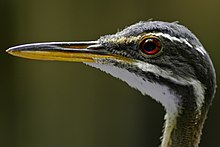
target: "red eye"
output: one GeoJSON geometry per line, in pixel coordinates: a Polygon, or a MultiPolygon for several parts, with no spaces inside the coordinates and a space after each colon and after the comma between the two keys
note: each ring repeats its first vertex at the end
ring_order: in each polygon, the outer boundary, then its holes
{"type": "Polygon", "coordinates": [[[149,55],[154,55],[158,53],[161,49],[161,43],[158,39],[154,38],[148,38],[146,39],[145,39],[141,42],[140,47],[141,51],[146,54],[149,55]]]}

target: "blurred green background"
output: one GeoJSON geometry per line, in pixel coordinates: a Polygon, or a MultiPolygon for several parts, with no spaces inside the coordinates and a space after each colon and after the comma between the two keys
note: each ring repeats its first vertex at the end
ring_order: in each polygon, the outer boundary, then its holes
{"type": "MultiPolygon", "coordinates": [[[[195,33],[208,51],[214,63],[218,78],[220,66],[218,56],[220,52],[219,48],[220,20],[220,1],[216,0],[196,0],[192,1],[188,0],[183,1],[169,0],[165,1],[161,0],[157,1],[144,0],[129,0],[123,1],[113,0],[109,1],[97,0],[89,1],[75,0],[0,0],[0,7],[0,98],[0,147],[107,147],[144,147],[148,146],[152,147],[160,145],[160,139],[163,122],[164,111],[161,105],[150,98],[143,96],[137,91],[129,87],[124,83],[110,76],[88,66],[78,63],[63,62],[37,61],[24,59],[13,57],[5,53],[6,48],[19,44],[35,42],[56,41],[96,40],[102,35],[111,34],[141,20],[147,20],[151,18],[156,20],[171,21],[179,21],[195,33]]],[[[204,129],[200,146],[205,147],[209,146],[214,147],[219,146],[220,119],[220,103],[218,92],[210,110],[204,129]]]]}

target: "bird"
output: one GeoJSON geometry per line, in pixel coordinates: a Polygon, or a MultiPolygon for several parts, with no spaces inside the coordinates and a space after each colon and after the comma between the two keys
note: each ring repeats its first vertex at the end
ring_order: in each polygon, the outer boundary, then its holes
{"type": "Polygon", "coordinates": [[[81,62],[105,72],[123,81],[133,88],[139,91],[144,95],[148,95],[161,104],[166,112],[163,131],[161,139],[161,147],[198,147],[200,142],[203,126],[206,119],[208,111],[214,97],[216,89],[216,73],[211,58],[197,37],[186,27],[176,22],[170,22],[150,20],[148,21],[141,21],[127,27],[122,30],[110,35],[105,35],[94,41],[62,42],[54,42],[32,43],[11,47],[6,50],[9,54],[20,57],[41,60],[51,60],[64,61],[81,62]]]}

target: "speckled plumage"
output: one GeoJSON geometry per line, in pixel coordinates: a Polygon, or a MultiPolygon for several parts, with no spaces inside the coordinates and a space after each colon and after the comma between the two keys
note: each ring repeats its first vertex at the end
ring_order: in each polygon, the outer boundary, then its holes
{"type": "Polygon", "coordinates": [[[140,22],[129,27],[115,34],[103,36],[99,40],[104,47],[108,49],[109,52],[127,57],[153,65],[159,69],[170,72],[169,76],[183,82],[177,83],[173,79],[159,75],[150,71],[143,71],[143,69],[135,67],[129,68],[123,63],[117,62],[116,67],[126,68],[131,72],[135,73],[136,75],[144,78],[149,81],[169,87],[179,100],[178,105],[179,112],[175,120],[173,115],[167,114],[166,117],[165,131],[163,136],[162,147],[173,146],[171,147],[181,146],[194,147],[198,145],[200,138],[202,127],[210,105],[214,96],[216,87],[216,80],[214,67],[209,56],[202,45],[193,33],[183,26],[176,23],[170,23],[158,21],[149,21],[145,22],[140,22]],[[148,57],[140,53],[138,43],[139,37],[144,35],[156,35],[161,40],[163,47],[163,52],[155,57],[148,57]],[[190,82],[190,78],[194,80],[194,82],[190,82]],[[194,83],[197,81],[198,84],[194,83]]]}
{"type": "Polygon", "coordinates": [[[202,48],[204,51],[204,48],[195,35],[185,27],[179,24],[175,23],[170,23],[158,21],[148,21],[146,22],[140,22],[136,24],[132,25],[117,33],[112,35],[107,35],[100,38],[99,40],[103,46],[109,49],[109,51],[118,54],[122,53],[125,56],[146,62],[156,65],[165,70],[170,70],[172,68],[173,76],[178,75],[184,77],[190,77],[198,80],[206,87],[206,91],[207,97],[212,98],[215,92],[216,84],[216,80],[214,68],[208,54],[201,54],[196,48],[202,48]],[[168,34],[172,37],[176,37],[178,39],[184,38],[192,47],[191,49],[187,44],[178,42],[178,41],[168,39],[163,36],[159,36],[159,37],[163,43],[163,53],[156,58],[148,58],[144,56],[138,52],[138,43],[134,41],[130,42],[126,38],[133,36],[137,37],[143,34],[148,34],[148,33],[152,34],[153,33],[159,33],[168,34]],[[118,43],[119,42],[114,42],[108,41],[113,39],[118,40],[121,38],[125,38],[124,42],[118,43]]]}
{"type": "Polygon", "coordinates": [[[202,129],[210,105],[214,96],[216,87],[216,79],[215,70],[208,54],[200,42],[194,34],[185,27],[177,23],[171,23],[159,21],[147,21],[134,24],[115,34],[102,36],[97,41],[83,42],[63,42],[41,43],[24,45],[13,47],[6,51],[14,55],[27,58],[44,60],[77,61],[84,62],[89,65],[100,69],[124,81],[134,88],[138,90],[145,95],[149,95],[164,106],[166,111],[164,129],[162,139],[161,147],[197,147],[199,143],[202,129]],[[140,48],[141,41],[146,37],[150,38],[153,37],[160,41],[162,47],[158,53],[154,55],[148,55],[143,53],[140,48]]]}

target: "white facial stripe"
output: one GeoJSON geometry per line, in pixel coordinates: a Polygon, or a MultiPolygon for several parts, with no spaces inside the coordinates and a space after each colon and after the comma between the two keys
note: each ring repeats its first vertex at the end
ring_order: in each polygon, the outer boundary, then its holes
{"type": "Polygon", "coordinates": [[[155,74],[156,75],[161,76],[166,79],[169,79],[174,82],[181,85],[192,85],[194,89],[194,95],[196,96],[196,100],[198,111],[202,106],[202,105],[204,102],[204,94],[205,88],[200,81],[191,78],[185,77],[187,78],[184,78],[177,76],[175,79],[173,73],[170,71],[166,71],[160,68],[159,67],[148,63],[136,62],[135,65],[141,69],[146,72],[151,72],[155,74]]]}
{"type": "Polygon", "coordinates": [[[152,35],[160,37],[161,36],[168,39],[173,42],[173,41],[184,42],[182,40],[176,37],[172,36],[171,35],[159,32],[160,33],[150,33],[150,35],[152,35]]]}
{"type": "Polygon", "coordinates": [[[191,84],[193,86],[194,90],[195,98],[196,96],[197,109],[200,110],[204,102],[204,98],[205,88],[201,82],[197,80],[193,79],[189,79],[188,81],[190,85],[191,84]]]}
{"type": "Polygon", "coordinates": [[[166,111],[170,114],[177,113],[178,111],[178,100],[179,100],[176,95],[174,95],[173,91],[172,93],[168,86],[157,84],[159,83],[149,82],[148,80],[141,77],[134,73],[128,71],[128,70],[110,65],[99,64],[95,63],[86,63],[86,64],[96,68],[100,69],[100,70],[110,74],[114,77],[118,78],[126,83],[133,88],[137,89],[138,90],[144,95],[148,95],[150,96],[157,101],[158,101],[165,107],[166,111]]]}
{"type": "MultiPolygon", "coordinates": [[[[181,43],[184,43],[191,48],[193,48],[192,44],[189,43],[187,39],[183,38],[179,38],[172,36],[168,35],[170,34],[166,34],[159,32],[161,33],[149,33],[149,35],[159,36],[157,37],[161,36],[168,39],[173,42],[173,41],[177,41],[181,43]]],[[[196,47],[194,48],[203,55],[207,54],[206,53],[205,49],[201,46],[196,47]]]]}
{"type": "Polygon", "coordinates": [[[186,39],[182,38],[180,38],[180,41],[184,42],[186,44],[190,47],[193,48],[193,47],[186,39]]]}
{"type": "Polygon", "coordinates": [[[193,47],[187,40],[183,38],[179,38],[172,36],[168,34],[165,34],[160,32],[158,33],[150,33],[150,35],[159,36],[157,37],[161,36],[168,39],[173,42],[174,41],[181,42],[179,43],[184,43],[190,47],[190,48],[194,48],[193,47]]]}
{"type": "MultiPolygon", "coordinates": [[[[86,64],[97,68],[110,74],[115,77],[120,79],[125,82],[132,87],[138,90],[144,95],[148,95],[155,99],[155,100],[160,102],[165,108],[167,112],[171,114],[177,112],[179,107],[179,100],[180,96],[176,95],[172,89],[171,89],[165,85],[161,85],[157,83],[149,82],[148,79],[145,79],[134,73],[128,71],[128,70],[110,65],[103,65],[101,60],[97,60],[97,63],[86,63],[86,64]]],[[[194,89],[194,93],[196,97],[196,103],[199,111],[204,101],[204,88],[200,81],[194,79],[188,78],[184,78],[175,76],[175,79],[173,73],[170,71],[166,71],[162,69],[157,66],[147,63],[143,62],[133,62],[132,64],[145,72],[150,72],[155,74],[156,75],[161,76],[166,79],[169,79],[174,82],[181,85],[192,85],[194,89]]]]}
{"type": "Polygon", "coordinates": [[[204,55],[207,54],[204,48],[205,47],[199,46],[195,48],[195,49],[204,55]]]}

